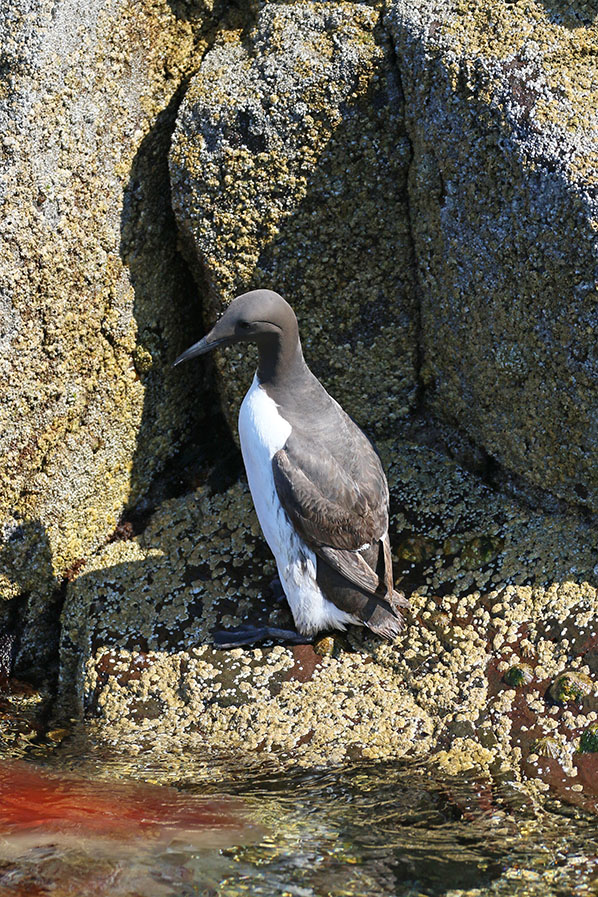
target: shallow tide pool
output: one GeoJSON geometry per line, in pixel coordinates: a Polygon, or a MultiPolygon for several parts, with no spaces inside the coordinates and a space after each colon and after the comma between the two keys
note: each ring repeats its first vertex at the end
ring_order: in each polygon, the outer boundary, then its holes
{"type": "Polygon", "coordinates": [[[28,760],[4,760],[0,777],[0,895],[109,895],[113,897],[164,897],[171,895],[330,897],[444,895],[598,895],[598,824],[595,817],[550,799],[534,804],[516,783],[505,781],[499,786],[469,776],[447,779],[430,764],[375,764],[283,772],[267,759],[252,768],[219,764],[217,780],[211,780],[210,768],[195,756],[157,763],[148,756],[116,757],[91,748],[90,743],[69,739],[53,752],[34,751],[28,760]]]}

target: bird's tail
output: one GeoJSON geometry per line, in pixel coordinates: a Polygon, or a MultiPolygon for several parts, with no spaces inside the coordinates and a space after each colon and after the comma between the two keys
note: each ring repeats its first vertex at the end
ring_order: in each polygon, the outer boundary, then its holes
{"type": "Polygon", "coordinates": [[[394,612],[400,615],[400,608],[409,608],[410,604],[403,591],[393,590],[389,603],[394,612]]]}
{"type": "Polygon", "coordinates": [[[364,621],[364,625],[377,634],[385,639],[392,640],[398,636],[405,627],[405,618],[401,610],[409,607],[409,601],[402,592],[393,590],[390,605],[383,601],[377,601],[374,609],[367,619],[364,621]]]}

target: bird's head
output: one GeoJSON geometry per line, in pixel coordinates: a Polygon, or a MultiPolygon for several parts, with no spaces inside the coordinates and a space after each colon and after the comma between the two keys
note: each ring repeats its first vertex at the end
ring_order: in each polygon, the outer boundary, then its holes
{"type": "Polygon", "coordinates": [[[283,336],[292,337],[297,335],[297,324],[295,315],[290,305],[277,293],[267,290],[256,290],[244,294],[234,299],[209,333],[179,356],[174,363],[175,366],[196,356],[204,354],[215,348],[243,342],[255,342],[262,353],[272,349],[282,341],[283,336]]]}

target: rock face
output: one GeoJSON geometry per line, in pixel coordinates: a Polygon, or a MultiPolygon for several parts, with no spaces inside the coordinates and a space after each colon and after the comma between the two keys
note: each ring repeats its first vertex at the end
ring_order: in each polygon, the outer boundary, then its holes
{"type": "Polygon", "coordinates": [[[405,95],[406,123],[413,150],[409,189],[421,306],[422,375],[428,408],[456,424],[502,465],[570,502],[598,509],[598,352],[594,335],[598,319],[598,194],[595,175],[598,156],[598,120],[596,116],[596,50],[598,23],[593,4],[556,2],[471,4],[463,0],[394,0],[384,19],[394,38],[405,95]]]}
{"type": "MultiPolygon", "coordinates": [[[[439,455],[430,416],[444,421],[507,469],[569,501],[598,509],[595,315],[598,308],[595,79],[596,14],[577,0],[561,14],[556,0],[475,4],[462,0],[390,0],[386,4],[251,2],[218,24],[227,4],[159,0],[32,4],[22,0],[1,13],[4,177],[2,220],[2,374],[9,405],[2,406],[3,594],[28,602],[23,652],[44,659],[39,624],[50,584],[61,574],[68,579],[61,634],[61,707],[94,720],[101,737],[128,749],[200,750],[246,757],[275,752],[280,762],[307,765],[434,753],[447,770],[475,767],[519,782],[523,774],[596,806],[598,650],[595,532],[583,518],[528,510],[439,455]],[[350,632],[342,649],[269,647],[224,653],[210,646],[212,629],[250,618],[287,626],[290,614],[271,586],[273,569],[242,482],[202,486],[160,505],[138,535],[123,527],[105,544],[124,506],[143,494],[201,413],[199,364],[167,375],[166,364],[198,335],[190,308],[196,291],[176,248],[173,211],[186,257],[200,289],[206,328],[234,295],[257,286],[276,287],[297,309],[309,363],[347,410],[381,442],[393,499],[391,534],[397,574],[412,601],[413,619],[395,646],[350,632]]],[[[251,375],[252,357],[231,350],[215,357],[218,389],[230,421],[251,375]]],[[[12,642],[0,631],[4,656],[12,642]]]]}
{"type": "MultiPolygon", "coordinates": [[[[406,187],[410,150],[403,126],[403,100],[391,44],[381,28],[378,11],[360,3],[266,3],[248,36],[226,34],[205,56],[198,74],[193,78],[178,116],[171,154],[173,204],[188,257],[207,287],[206,327],[236,294],[265,285],[282,293],[298,313],[306,358],[337,400],[366,427],[380,435],[391,431],[413,405],[416,388],[417,319],[406,187]]],[[[241,361],[233,350],[215,358],[231,420],[251,376],[252,361],[241,361]]]]}
{"type": "Polygon", "coordinates": [[[596,798],[597,755],[579,753],[579,739],[598,717],[598,595],[592,570],[597,560],[589,525],[563,516],[532,513],[494,492],[432,449],[407,441],[380,445],[393,486],[391,530],[396,572],[412,599],[410,625],[394,645],[366,636],[355,627],[332,656],[322,656],[310,646],[222,650],[211,648],[212,628],[237,625],[245,619],[287,627],[291,614],[270,586],[274,568],[261,537],[246,487],[239,483],[219,494],[206,488],[163,504],[140,537],[107,546],[69,589],[63,617],[61,702],[64,714],[95,720],[97,736],[128,751],[150,748],[160,754],[193,751],[211,759],[207,774],[213,775],[220,756],[243,763],[267,753],[271,762],[294,767],[433,754],[451,772],[472,768],[518,780],[523,774],[549,783],[574,800],[596,798]],[[556,762],[548,765],[537,752],[536,742],[544,737],[556,742],[556,762]],[[567,672],[587,683],[582,694],[555,688],[567,672]],[[518,664],[531,671],[520,680],[508,672],[518,664]]]}
{"type": "MultiPolygon", "coordinates": [[[[188,430],[194,414],[188,383],[168,371],[195,317],[196,291],[176,249],[176,234],[170,206],[166,157],[177,101],[176,89],[195,52],[195,30],[164,2],[32,2],[15,0],[0,9],[3,60],[0,75],[0,124],[2,152],[2,182],[0,188],[0,377],[2,383],[0,473],[0,595],[17,601],[32,627],[48,609],[49,596],[58,577],[75,570],[114,528],[124,505],[142,493],[188,430]]],[[[41,627],[22,640],[30,659],[40,660],[44,654],[41,627]]],[[[188,376],[197,384],[198,368],[188,376]]]]}
{"type": "MultiPolygon", "coordinates": [[[[387,3],[381,26],[379,11],[361,4],[265,4],[248,35],[227,35],[206,56],[188,91],[178,119],[171,157],[174,206],[188,255],[209,287],[206,326],[235,294],[262,284],[279,289],[295,306],[308,339],[307,358],[341,403],[376,434],[391,433],[418,396],[433,414],[451,423],[506,469],[572,503],[598,509],[598,359],[594,336],[598,311],[598,202],[593,174],[598,156],[594,54],[598,24],[585,5],[532,4],[529,8],[506,0],[484,7],[461,0],[399,0],[387,3]],[[347,352],[351,358],[351,377],[346,374],[347,352]]],[[[248,367],[231,354],[216,360],[226,405],[238,403],[239,384],[248,382],[248,367]]]]}

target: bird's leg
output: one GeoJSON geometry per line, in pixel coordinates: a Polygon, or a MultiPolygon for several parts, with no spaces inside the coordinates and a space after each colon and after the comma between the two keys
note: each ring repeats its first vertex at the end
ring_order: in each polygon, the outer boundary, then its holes
{"type": "MultiPolygon", "coordinates": [[[[277,643],[300,644],[309,644],[314,640],[300,634],[294,629],[288,629],[276,626],[262,625],[255,625],[247,623],[236,627],[213,631],[214,646],[218,648],[233,648],[243,646],[257,645],[265,641],[273,641],[277,643]]],[[[274,576],[270,583],[270,590],[275,601],[286,605],[286,597],[279,576],[274,576]]]]}
{"type": "Polygon", "coordinates": [[[286,602],[286,596],[283,589],[281,581],[278,575],[275,575],[270,583],[270,589],[272,593],[274,600],[279,603],[282,603],[286,602]]]}

